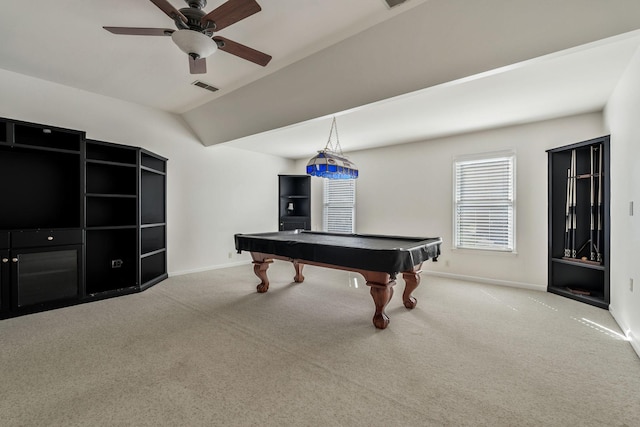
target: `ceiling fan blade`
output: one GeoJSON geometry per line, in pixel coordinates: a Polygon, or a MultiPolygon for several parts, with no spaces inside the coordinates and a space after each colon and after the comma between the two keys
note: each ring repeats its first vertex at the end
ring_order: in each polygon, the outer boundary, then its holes
{"type": "Polygon", "coordinates": [[[171,29],[155,28],[146,28],[124,27],[106,27],[105,25],[104,29],[114,34],[129,35],[161,36],[169,36],[175,31],[171,29]]]}
{"type": "Polygon", "coordinates": [[[193,74],[204,74],[207,72],[206,69],[206,59],[204,58],[194,59],[193,57],[189,56],[189,61],[190,73],[193,74]]]}
{"type": "Polygon", "coordinates": [[[266,66],[272,58],[271,56],[241,44],[225,38],[224,37],[214,36],[213,39],[218,44],[218,48],[221,50],[257,64],[262,66],[266,66]]]}
{"type": "Polygon", "coordinates": [[[260,11],[261,11],[261,8],[255,0],[228,0],[228,1],[204,16],[201,20],[202,25],[206,27],[209,22],[215,23],[214,31],[218,31],[260,11]]]}
{"type": "Polygon", "coordinates": [[[178,10],[174,7],[166,0],[149,0],[154,4],[173,20],[180,19],[183,23],[188,23],[188,19],[178,10]]]}

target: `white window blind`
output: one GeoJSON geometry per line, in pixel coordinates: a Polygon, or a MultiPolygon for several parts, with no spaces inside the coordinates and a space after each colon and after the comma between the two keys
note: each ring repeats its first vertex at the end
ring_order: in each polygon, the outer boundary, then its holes
{"type": "Polygon", "coordinates": [[[455,161],[455,180],[454,235],[456,248],[466,248],[505,251],[515,251],[514,226],[514,154],[504,155],[455,161]]]}
{"type": "Polygon", "coordinates": [[[352,179],[341,180],[329,179],[324,179],[324,186],[323,231],[331,232],[354,233],[355,227],[355,184],[356,180],[352,179]]]}

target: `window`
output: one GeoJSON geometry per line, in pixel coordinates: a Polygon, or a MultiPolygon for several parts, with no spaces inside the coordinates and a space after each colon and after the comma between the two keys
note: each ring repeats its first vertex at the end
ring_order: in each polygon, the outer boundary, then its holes
{"type": "Polygon", "coordinates": [[[324,184],[323,230],[327,232],[333,232],[354,233],[355,227],[355,184],[356,180],[350,179],[345,180],[325,179],[324,184]]]}
{"type": "Polygon", "coordinates": [[[468,157],[456,159],[454,163],[454,239],[456,248],[464,248],[503,251],[515,251],[514,224],[515,220],[514,205],[514,167],[515,157],[513,153],[500,153],[481,157],[468,157]]]}

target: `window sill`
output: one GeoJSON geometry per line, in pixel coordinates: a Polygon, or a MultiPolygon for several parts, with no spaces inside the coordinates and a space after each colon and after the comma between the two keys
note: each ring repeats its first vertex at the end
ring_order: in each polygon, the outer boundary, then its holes
{"type": "Polygon", "coordinates": [[[496,250],[483,249],[461,248],[451,248],[451,251],[455,253],[468,254],[480,255],[501,256],[517,256],[518,254],[517,250],[510,251],[496,250]]]}

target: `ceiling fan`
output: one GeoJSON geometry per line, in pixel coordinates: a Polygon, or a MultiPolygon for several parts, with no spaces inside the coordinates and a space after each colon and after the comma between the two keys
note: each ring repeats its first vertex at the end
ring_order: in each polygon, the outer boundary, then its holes
{"type": "Polygon", "coordinates": [[[207,0],[184,0],[189,6],[178,10],[166,0],[149,0],[173,20],[178,30],[161,28],[109,27],[105,26],[104,29],[115,34],[153,36],[171,36],[175,44],[182,50],[189,55],[190,74],[201,74],[206,73],[206,57],[211,55],[218,49],[234,55],[262,66],[266,66],[272,57],[264,53],[220,36],[213,34],[262,10],[260,6],[255,0],[229,0],[211,12],[207,13],[202,10],[206,5],[207,0]]]}

